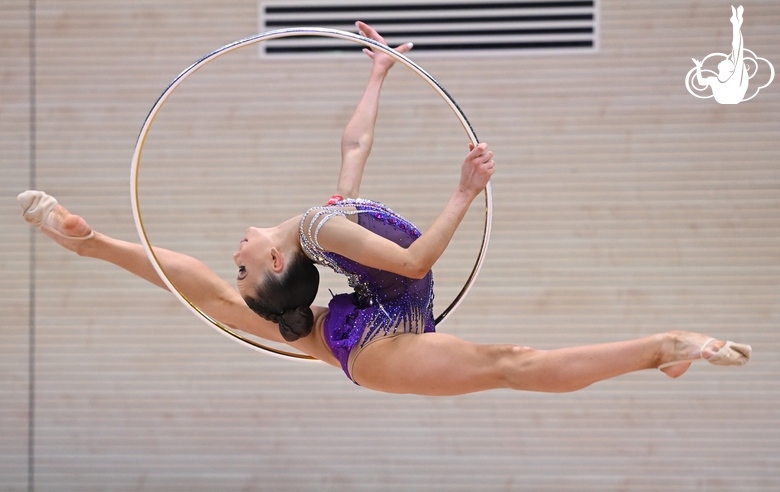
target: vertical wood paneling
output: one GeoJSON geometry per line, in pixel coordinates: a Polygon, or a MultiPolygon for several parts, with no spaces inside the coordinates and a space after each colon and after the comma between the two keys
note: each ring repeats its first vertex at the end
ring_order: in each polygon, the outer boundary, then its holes
{"type": "Polygon", "coordinates": [[[30,13],[28,1],[7,1],[0,4],[0,192],[3,198],[0,202],[0,270],[0,313],[2,317],[0,333],[0,490],[25,490],[28,484],[29,374],[29,344],[30,232],[26,224],[20,222],[15,197],[19,191],[28,187],[30,171],[30,13]]]}
{"type": "MultiPolygon", "coordinates": [[[[260,356],[214,333],[165,293],[108,265],[65,252],[41,236],[36,243],[36,485],[47,490],[237,490],[773,490],[780,486],[778,351],[780,206],[780,92],[776,81],[753,101],[728,107],[690,97],[682,81],[692,58],[729,49],[728,3],[633,1],[600,1],[600,52],[586,55],[425,57],[424,65],[455,97],[480,135],[497,153],[494,233],[484,270],[468,298],[441,329],[474,341],[515,343],[545,348],[620,340],[672,329],[691,329],[754,344],[755,360],[738,371],[699,365],[675,382],[654,371],[636,373],[571,394],[551,395],[502,391],[443,399],[378,394],[353,386],[335,369],[260,356]]],[[[198,256],[232,282],[231,252],[247,225],[271,225],[331,195],[339,158],[338,138],[358,99],[368,72],[368,62],[356,59],[261,60],[251,47],[217,60],[187,81],[163,110],[150,135],[142,168],[141,199],[153,243],[198,256]]],[[[256,32],[256,2],[114,2],[37,0],[37,183],[106,234],[135,241],[128,195],[129,161],[141,122],[160,92],[176,74],[208,51],[256,32]]],[[[8,213],[3,214],[3,307],[0,454],[0,489],[26,484],[27,268],[28,234],[10,198],[27,185],[27,4],[2,5],[1,165],[8,213]]],[[[362,190],[427,228],[454,187],[467,141],[448,110],[423,82],[400,67],[386,80],[374,151],[362,190]]],[[[478,245],[481,215],[476,205],[435,271],[439,306],[445,306],[469,271],[478,245]]],[[[745,5],[745,46],[776,64],[780,58],[780,7],[769,1],[745,5]]],[[[325,275],[320,303],[346,288],[343,281],[325,275]]]]}

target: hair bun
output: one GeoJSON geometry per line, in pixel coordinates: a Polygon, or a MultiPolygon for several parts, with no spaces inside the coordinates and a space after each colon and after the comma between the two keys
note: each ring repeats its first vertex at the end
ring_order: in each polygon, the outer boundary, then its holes
{"type": "Polygon", "coordinates": [[[313,326],[313,313],[309,306],[300,306],[294,309],[285,311],[276,317],[276,321],[279,325],[279,329],[282,336],[286,341],[291,342],[303,337],[307,336],[311,333],[313,326]]]}

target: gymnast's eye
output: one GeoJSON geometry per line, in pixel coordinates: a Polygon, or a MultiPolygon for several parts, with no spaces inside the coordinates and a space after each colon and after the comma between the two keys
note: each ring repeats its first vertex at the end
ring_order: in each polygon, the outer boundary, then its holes
{"type": "Polygon", "coordinates": [[[244,266],[240,266],[238,270],[238,280],[242,280],[246,278],[246,269],[244,266]]]}

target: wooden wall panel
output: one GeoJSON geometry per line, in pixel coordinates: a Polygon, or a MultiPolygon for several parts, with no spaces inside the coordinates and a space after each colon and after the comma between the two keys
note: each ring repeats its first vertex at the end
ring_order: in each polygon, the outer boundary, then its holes
{"type": "Polygon", "coordinates": [[[29,355],[31,290],[30,267],[30,241],[35,239],[26,224],[20,222],[15,197],[18,192],[30,186],[30,139],[30,16],[27,2],[11,1],[0,4],[0,192],[3,197],[0,204],[0,272],[0,378],[0,490],[24,490],[28,484],[29,427],[30,421],[29,393],[30,388],[29,355]]]}
{"type": "MultiPolygon", "coordinates": [[[[675,382],[654,371],[635,373],[572,394],[550,395],[504,391],[442,399],[376,394],[352,385],[335,369],[270,358],[235,345],[190,315],[175,299],[111,266],[69,253],[38,236],[35,245],[35,485],[42,490],[323,490],[771,490],[778,487],[779,312],[780,92],[776,81],[752,101],[728,107],[689,96],[682,82],[693,58],[729,49],[728,3],[600,1],[600,50],[588,55],[423,57],[420,61],[455,97],[479,134],[496,152],[500,169],[494,181],[496,215],[489,255],[473,292],[441,329],[474,341],[515,343],[543,348],[628,339],[670,329],[691,329],[754,344],[754,361],[738,371],[699,365],[675,382]]],[[[260,60],[251,47],[215,61],[185,83],[164,108],[149,138],[141,175],[141,200],[152,242],[200,257],[228,280],[234,276],[231,254],[247,225],[266,225],[302,211],[332,194],[338,162],[338,139],[366,81],[369,63],[358,59],[260,60]]],[[[211,49],[256,32],[256,2],[104,2],[36,1],[36,182],[107,235],[135,241],[128,194],[130,157],[139,128],[154,100],[176,74],[211,49]]],[[[383,201],[426,228],[456,183],[467,140],[449,112],[425,84],[399,66],[387,81],[363,195],[383,201]]],[[[24,483],[28,450],[16,426],[26,419],[26,344],[26,282],[8,282],[13,330],[3,331],[3,366],[13,378],[2,383],[2,412],[19,412],[3,423],[3,434],[19,443],[0,455],[20,471],[1,485],[24,483]]],[[[3,188],[11,198],[27,183],[26,125],[27,111],[26,61],[12,57],[20,72],[2,88],[3,104],[16,109],[2,121],[3,188]]],[[[439,307],[452,298],[470,269],[478,245],[481,216],[477,204],[436,270],[439,307]]],[[[767,1],[745,5],[745,45],[776,64],[780,58],[780,7],[767,1]]],[[[15,210],[5,218],[4,271],[27,275],[28,235],[15,210]]],[[[6,45],[22,44],[27,13],[21,4],[11,18],[6,45]]],[[[343,281],[326,275],[319,303],[345,288],[343,281]]]]}

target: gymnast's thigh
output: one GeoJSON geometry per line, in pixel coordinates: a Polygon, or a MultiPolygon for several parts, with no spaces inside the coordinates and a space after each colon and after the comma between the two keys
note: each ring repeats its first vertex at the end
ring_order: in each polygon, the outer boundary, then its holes
{"type": "Polygon", "coordinates": [[[361,386],[383,392],[439,396],[463,394],[506,386],[502,364],[516,347],[508,345],[483,345],[466,341],[445,333],[428,333],[420,334],[408,333],[385,340],[379,340],[366,347],[353,362],[352,378],[361,386]]]}

